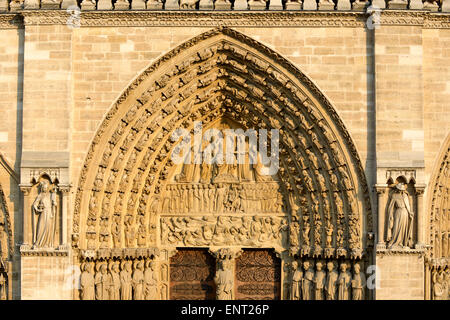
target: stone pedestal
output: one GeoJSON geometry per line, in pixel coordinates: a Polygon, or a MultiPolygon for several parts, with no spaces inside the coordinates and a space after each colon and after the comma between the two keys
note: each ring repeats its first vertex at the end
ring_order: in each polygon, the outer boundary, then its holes
{"type": "Polygon", "coordinates": [[[443,0],[442,6],[441,9],[442,12],[450,12],[450,0],[443,0]]]}
{"type": "Polygon", "coordinates": [[[179,4],[178,0],[166,0],[164,8],[166,10],[179,10],[180,7],[179,4]]]}
{"type": "Polygon", "coordinates": [[[39,9],[39,7],[40,5],[38,0],[25,0],[23,5],[23,9],[27,10],[28,9],[39,9]]]}
{"type": "Polygon", "coordinates": [[[41,4],[40,8],[43,9],[58,9],[60,8],[61,0],[41,0],[41,4]]]}
{"type": "Polygon", "coordinates": [[[329,11],[334,10],[335,4],[332,0],[320,0],[318,4],[318,10],[323,11],[329,11]]]}
{"type": "Polygon", "coordinates": [[[131,9],[134,10],[145,10],[146,8],[146,4],[144,0],[133,0],[131,3],[131,9]]]}
{"type": "Polygon", "coordinates": [[[81,4],[81,10],[96,10],[96,5],[95,1],[89,0],[83,0],[81,4]]]}
{"type": "Polygon", "coordinates": [[[251,0],[248,2],[248,6],[250,10],[255,10],[253,11],[261,10],[265,10],[266,8],[266,2],[261,0],[255,0],[257,1],[251,0]]]}
{"type": "Polygon", "coordinates": [[[97,5],[97,10],[111,10],[113,9],[112,2],[111,0],[98,0],[97,5]]]}
{"type": "Polygon", "coordinates": [[[351,10],[351,5],[350,0],[338,0],[337,6],[337,10],[343,11],[350,10],[351,10]]]}
{"type": "Polygon", "coordinates": [[[303,10],[317,10],[317,4],[315,0],[304,0],[303,3],[303,10]]]}
{"type": "MultiPolygon", "coordinates": [[[[234,10],[248,10],[248,5],[247,0],[235,0],[234,5],[234,10]]],[[[217,9],[217,4],[216,7],[217,9]]]]}
{"type": "Polygon", "coordinates": [[[388,9],[406,9],[408,4],[409,3],[405,0],[392,0],[388,2],[388,9]]]}
{"type": "Polygon", "coordinates": [[[415,10],[419,10],[423,9],[423,2],[420,0],[410,0],[409,7],[409,9],[415,10]]]}
{"type": "Polygon", "coordinates": [[[63,0],[61,4],[61,9],[67,9],[69,8],[74,9],[78,8],[78,5],[76,0],[63,0]]]}
{"type": "Polygon", "coordinates": [[[286,10],[301,10],[301,2],[295,1],[290,1],[286,3],[286,10]]]}
{"type": "Polygon", "coordinates": [[[200,0],[199,5],[199,9],[202,10],[213,10],[214,8],[214,4],[213,0],[200,0]]]}

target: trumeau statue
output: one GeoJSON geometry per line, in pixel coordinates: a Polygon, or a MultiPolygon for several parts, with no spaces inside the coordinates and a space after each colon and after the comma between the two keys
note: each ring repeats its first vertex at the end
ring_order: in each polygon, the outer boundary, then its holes
{"type": "Polygon", "coordinates": [[[336,289],[338,278],[339,277],[338,272],[333,268],[335,267],[333,262],[328,262],[327,265],[328,272],[326,280],[326,284],[325,288],[326,294],[326,300],[335,300],[336,294],[336,289]]]}
{"type": "Polygon", "coordinates": [[[292,279],[291,296],[291,300],[300,300],[301,292],[301,285],[303,274],[301,268],[298,268],[298,262],[293,260],[292,265],[292,279]]]}
{"type": "Polygon", "coordinates": [[[349,290],[351,283],[351,275],[349,271],[347,271],[347,264],[342,262],[340,266],[341,272],[339,275],[338,281],[338,300],[349,300],[349,290]]]}
{"type": "Polygon", "coordinates": [[[80,282],[81,288],[81,299],[84,300],[95,300],[95,283],[93,271],[93,264],[91,263],[84,263],[83,267],[82,265],[82,270],[80,282]]]}
{"type": "Polygon", "coordinates": [[[234,276],[233,274],[231,260],[227,259],[224,259],[219,262],[219,267],[214,278],[217,288],[216,290],[217,300],[233,300],[233,280],[234,276]]]}
{"type": "Polygon", "coordinates": [[[33,228],[33,248],[52,247],[53,245],[54,237],[56,226],[56,212],[57,208],[56,193],[49,191],[49,183],[45,180],[39,183],[39,193],[32,206],[33,228]]]}
{"type": "Polygon", "coordinates": [[[389,248],[397,247],[406,248],[411,246],[412,238],[412,230],[414,213],[411,208],[405,184],[400,183],[396,185],[395,193],[392,195],[388,209],[388,222],[387,235],[386,239],[388,243],[389,248]]]}

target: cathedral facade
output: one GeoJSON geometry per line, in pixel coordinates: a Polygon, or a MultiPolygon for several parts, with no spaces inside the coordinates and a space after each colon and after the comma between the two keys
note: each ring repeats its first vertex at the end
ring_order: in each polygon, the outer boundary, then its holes
{"type": "Polygon", "coordinates": [[[449,299],[450,275],[450,1],[392,0],[381,1],[319,0],[196,0],[0,0],[0,246],[0,299],[73,299],[77,300],[268,299],[296,300],[449,299]]]}

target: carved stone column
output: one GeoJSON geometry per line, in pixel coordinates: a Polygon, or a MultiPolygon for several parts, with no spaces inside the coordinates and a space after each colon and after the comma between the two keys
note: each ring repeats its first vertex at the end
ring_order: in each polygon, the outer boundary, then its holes
{"type": "Polygon", "coordinates": [[[22,245],[26,247],[26,248],[31,247],[32,243],[31,234],[32,234],[31,225],[31,212],[30,197],[31,185],[20,185],[20,189],[23,193],[24,195],[23,210],[23,238],[22,245]]]}
{"type": "MultiPolygon", "coordinates": [[[[228,262],[231,267],[231,273],[232,275],[231,280],[233,281],[232,290],[232,298],[230,299],[235,299],[234,295],[235,289],[235,283],[234,283],[236,267],[235,264],[235,259],[239,257],[242,252],[243,252],[241,248],[212,248],[208,251],[216,258],[216,277],[219,271],[219,267],[223,262],[228,260],[228,262]]],[[[217,297],[218,301],[221,298],[217,297]]]]}
{"type": "Polygon", "coordinates": [[[375,189],[377,193],[377,203],[378,209],[377,213],[378,217],[378,233],[377,248],[382,249],[386,247],[384,240],[385,220],[386,199],[386,195],[387,185],[375,185],[375,189]]]}
{"type": "Polygon", "coordinates": [[[281,290],[280,294],[281,300],[290,300],[290,285],[291,283],[289,267],[290,267],[292,260],[293,262],[293,257],[288,254],[290,253],[286,250],[279,250],[275,249],[276,256],[281,260],[281,269],[280,280],[281,290]]]}
{"type": "Polygon", "coordinates": [[[415,188],[417,203],[417,243],[415,244],[415,248],[418,249],[423,249],[425,244],[424,241],[424,234],[425,228],[424,223],[423,202],[423,196],[425,188],[425,185],[416,185],[415,188]]]}
{"type": "Polygon", "coordinates": [[[62,206],[61,211],[61,224],[60,229],[61,227],[60,238],[60,249],[67,249],[67,226],[68,206],[69,202],[68,200],[69,194],[71,187],[70,185],[61,185],[57,187],[61,192],[62,197],[61,206],[62,206]]]}
{"type": "Polygon", "coordinates": [[[170,294],[169,289],[170,291],[170,258],[178,252],[175,248],[169,248],[167,249],[161,249],[159,257],[159,270],[160,274],[159,281],[160,279],[159,287],[159,291],[161,296],[161,300],[169,300],[170,294]]]}

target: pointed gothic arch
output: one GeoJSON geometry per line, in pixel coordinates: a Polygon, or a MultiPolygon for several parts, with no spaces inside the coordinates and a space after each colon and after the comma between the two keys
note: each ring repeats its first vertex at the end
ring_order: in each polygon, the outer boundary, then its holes
{"type": "Polygon", "coordinates": [[[159,207],[157,201],[165,191],[175,166],[170,155],[176,143],[169,138],[176,128],[184,127],[191,131],[194,121],[209,123],[219,118],[230,117],[244,128],[267,129],[278,129],[280,133],[280,156],[279,185],[283,195],[284,217],[287,241],[276,248],[280,252],[284,250],[291,257],[358,260],[365,256],[370,256],[371,244],[367,237],[372,231],[372,216],[367,183],[355,145],[331,103],[310,79],[280,55],[258,42],[232,29],[218,28],[202,34],[184,43],[159,59],[133,81],[111,108],[97,132],[90,146],[79,180],[74,209],[72,247],[80,251],[80,257],[110,258],[124,255],[125,249],[134,250],[132,256],[146,257],[146,251],[161,247],[161,235],[159,229],[159,207]],[[141,243],[137,240],[141,233],[141,243]]]}

